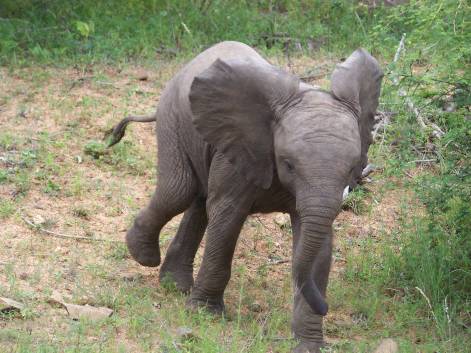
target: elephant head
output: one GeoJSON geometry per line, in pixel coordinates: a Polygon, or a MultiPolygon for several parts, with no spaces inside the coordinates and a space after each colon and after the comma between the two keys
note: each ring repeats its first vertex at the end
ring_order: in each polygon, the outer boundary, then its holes
{"type": "Polygon", "coordinates": [[[300,221],[300,235],[293,255],[293,275],[295,283],[314,312],[325,316],[328,306],[323,298],[328,274],[323,278],[315,278],[316,259],[332,235],[332,224],[339,211],[345,186],[358,180],[366,160],[374,114],[377,108],[381,82],[383,74],[376,60],[363,49],[358,49],[344,62],[337,66],[332,76],[331,92],[320,90],[300,82],[298,78],[261,61],[247,60],[216,61],[193,80],[189,97],[194,125],[206,142],[212,145],[230,161],[243,177],[260,188],[269,189],[275,176],[295,199],[295,211],[300,221]]]}

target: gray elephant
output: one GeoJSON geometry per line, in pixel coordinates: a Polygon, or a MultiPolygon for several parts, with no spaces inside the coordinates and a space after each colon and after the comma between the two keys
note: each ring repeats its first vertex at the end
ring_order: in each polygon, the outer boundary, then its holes
{"type": "MultiPolygon", "coordinates": [[[[159,233],[164,225],[177,214],[185,212],[178,231],[169,248],[159,278],[170,277],[181,291],[190,292],[188,303],[191,307],[204,307],[217,314],[224,310],[223,294],[231,274],[231,264],[237,240],[245,219],[252,213],[285,212],[290,214],[293,230],[292,274],[294,289],[294,306],[292,329],[299,343],[294,352],[319,352],[323,343],[322,320],[328,309],[325,297],[331,261],[332,243],[332,224],[339,211],[345,186],[357,183],[367,162],[367,153],[371,140],[371,130],[378,102],[383,74],[376,60],[363,49],[358,49],[332,73],[331,92],[312,87],[269,63],[250,47],[239,42],[223,42],[204,51],[184,67],[168,84],[162,94],[155,117],[157,121],[158,161],[158,184],[148,206],[140,211],[126,237],[127,246],[133,258],[143,266],[156,266],[160,265],[159,233]],[[194,256],[206,230],[207,238],[202,265],[194,282],[193,277],[194,256]]],[[[134,120],[153,121],[153,116],[142,118],[133,117],[123,120],[114,132],[113,144],[122,137],[127,123],[134,120]]]]}

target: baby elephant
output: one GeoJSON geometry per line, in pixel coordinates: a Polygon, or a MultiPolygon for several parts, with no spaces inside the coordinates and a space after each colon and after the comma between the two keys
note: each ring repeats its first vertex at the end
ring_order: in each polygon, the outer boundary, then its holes
{"type": "MultiPolygon", "coordinates": [[[[293,230],[292,272],[294,291],[292,330],[299,343],[293,352],[319,352],[323,344],[322,320],[328,309],[325,298],[332,254],[332,224],[340,209],[343,189],[348,185],[353,187],[361,177],[361,171],[367,164],[367,155],[383,74],[376,60],[363,49],[358,49],[334,70],[331,80],[331,91],[322,90],[301,82],[298,78],[270,64],[249,46],[236,42],[222,42],[204,51],[184,67],[167,85],[161,97],[156,114],[158,150],[158,184],[149,205],[140,211],[126,237],[127,246],[134,259],[144,266],[158,266],[161,262],[159,247],[159,231],[176,214],[185,212],[178,231],[169,248],[159,278],[170,277],[181,291],[191,292],[187,303],[192,307],[203,306],[217,314],[224,310],[223,294],[231,274],[231,264],[238,236],[247,216],[254,213],[285,212],[290,214],[293,230]],[[207,238],[202,265],[194,282],[193,265],[195,254],[206,230],[207,238]]],[[[131,117],[121,123],[115,131],[114,143],[123,135],[125,124],[137,118],[131,117]]],[[[154,120],[149,116],[140,121],[154,120]]]]}

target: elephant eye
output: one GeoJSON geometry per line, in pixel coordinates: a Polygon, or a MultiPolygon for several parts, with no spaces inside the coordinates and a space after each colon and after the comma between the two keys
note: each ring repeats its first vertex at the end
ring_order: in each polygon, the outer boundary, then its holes
{"type": "Polygon", "coordinates": [[[288,171],[291,172],[295,171],[294,170],[294,166],[287,160],[284,161],[284,162],[288,171]]]}

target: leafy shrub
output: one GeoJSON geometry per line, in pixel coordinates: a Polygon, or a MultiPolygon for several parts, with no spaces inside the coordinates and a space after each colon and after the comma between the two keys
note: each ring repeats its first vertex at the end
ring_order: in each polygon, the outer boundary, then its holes
{"type": "Polygon", "coordinates": [[[468,324],[463,324],[462,318],[471,312],[471,163],[471,123],[469,119],[471,91],[471,54],[469,44],[471,39],[469,30],[465,29],[469,15],[469,5],[465,2],[439,1],[435,2],[411,1],[410,6],[394,8],[378,22],[372,33],[373,41],[386,40],[383,44],[396,48],[401,33],[407,32],[406,49],[398,63],[390,65],[388,69],[398,72],[401,84],[397,87],[386,77],[384,108],[399,113],[387,134],[387,140],[394,145],[389,151],[388,159],[397,161],[404,170],[415,166],[414,160],[429,159],[438,161],[433,168],[412,183],[417,195],[425,207],[426,214],[407,219],[401,230],[397,246],[401,251],[385,251],[380,268],[383,281],[382,290],[389,288],[405,288],[409,300],[423,306],[423,311],[429,313],[437,329],[438,336],[444,340],[448,339],[468,324]],[[404,106],[403,94],[411,98],[424,116],[441,127],[445,134],[441,139],[434,138],[428,130],[419,129],[415,115],[404,106]],[[446,104],[452,104],[452,111],[446,111],[446,104]],[[391,37],[384,36],[384,30],[390,31],[391,37]],[[397,37],[394,45],[393,34],[397,37]],[[397,91],[403,89],[402,96],[397,91]]]}

